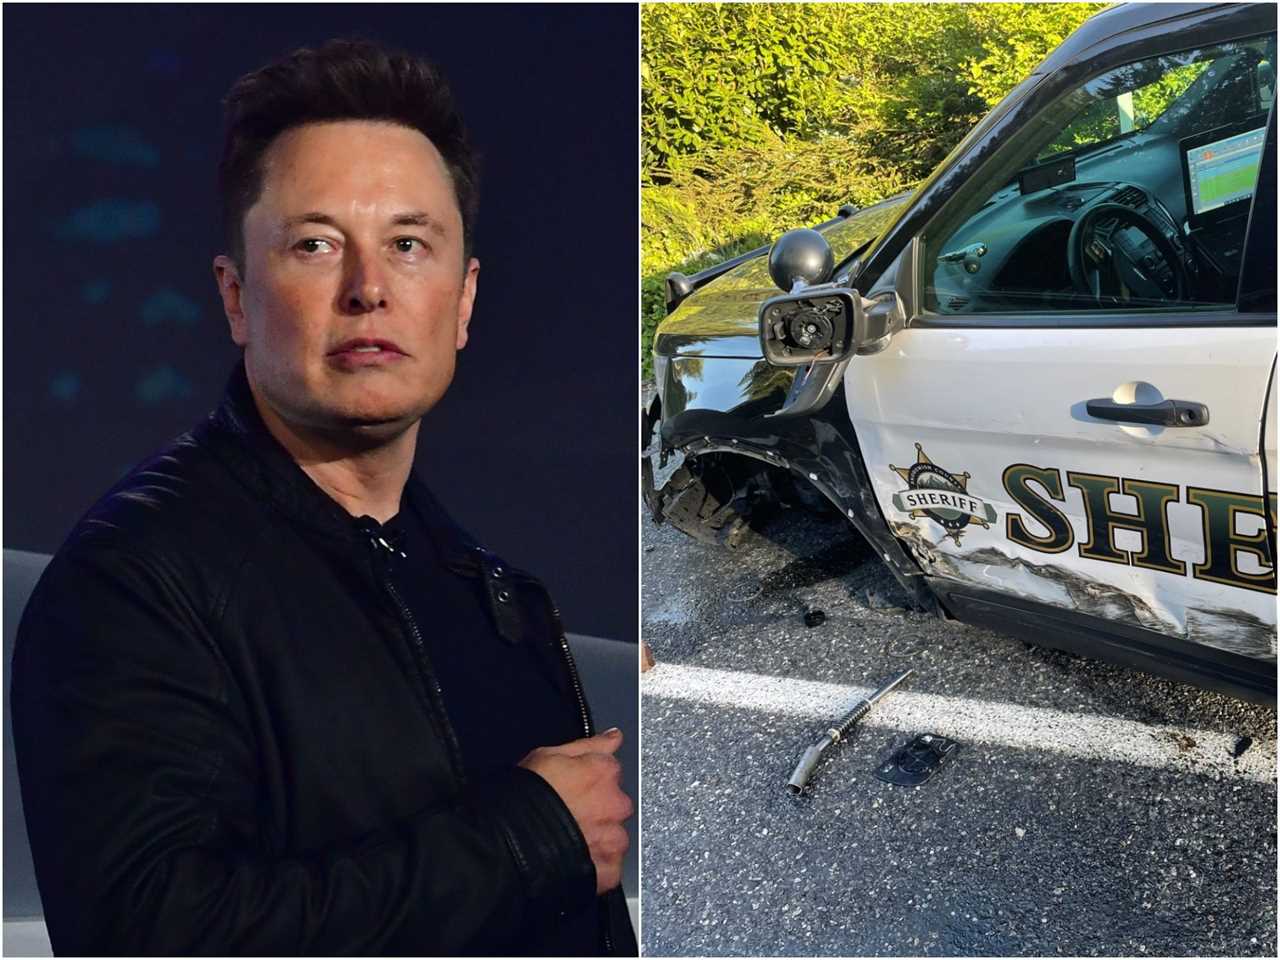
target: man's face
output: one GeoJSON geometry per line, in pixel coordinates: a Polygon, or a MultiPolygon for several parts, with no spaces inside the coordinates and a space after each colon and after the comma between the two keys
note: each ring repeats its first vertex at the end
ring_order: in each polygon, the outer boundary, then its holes
{"type": "Polygon", "coordinates": [[[442,397],[453,377],[456,350],[465,346],[479,263],[464,260],[462,221],[446,166],[435,146],[420,132],[399,125],[367,121],[315,123],[287,131],[274,141],[265,154],[263,192],[244,217],[245,277],[239,277],[230,259],[218,256],[214,265],[235,344],[244,346],[247,374],[258,400],[289,424],[383,439],[395,436],[414,423],[442,397]],[[352,341],[380,341],[381,350],[353,349],[352,341]]]}

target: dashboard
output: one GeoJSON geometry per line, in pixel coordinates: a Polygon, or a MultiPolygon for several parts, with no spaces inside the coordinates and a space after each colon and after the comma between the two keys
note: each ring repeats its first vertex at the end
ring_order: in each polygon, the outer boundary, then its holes
{"type": "Polygon", "coordinates": [[[1177,136],[1142,131],[1078,157],[1073,180],[1025,193],[1017,180],[999,190],[945,242],[938,254],[929,300],[931,308],[942,314],[1045,309],[1070,310],[1099,308],[1123,300],[1130,306],[1159,306],[1178,298],[1180,302],[1222,303],[1233,300],[1248,203],[1242,215],[1224,218],[1210,226],[1193,228],[1188,221],[1184,166],[1177,136]],[[1137,215],[1109,222],[1104,213],[1090,232],[1104,235],[1106,252],[1125,265],[1129,279],[1111,280],[1113,297],[1100,297],[1072,279],[1069,248],[1074,227],[1087,212],[1101,204],[1119,204],[1137,215]],[[1166,243],[1159,243],[1132,223],[1136,219],[1150,225],[1166,243]]]}

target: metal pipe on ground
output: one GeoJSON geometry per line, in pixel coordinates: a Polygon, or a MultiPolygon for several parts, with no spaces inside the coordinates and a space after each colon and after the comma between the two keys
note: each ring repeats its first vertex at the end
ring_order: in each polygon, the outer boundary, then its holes
{"type": "Polygon", "coordinates": [[[838,724],[828,729],[822,738],[805,750],[787,784],[788,791],[794,796],[801,794],[817,766],[827,751],[849,735],[856,725],[872,708],[882,698],[912,675],[913,670],[908,670],[859,703],[842,718],[838,724]]]}

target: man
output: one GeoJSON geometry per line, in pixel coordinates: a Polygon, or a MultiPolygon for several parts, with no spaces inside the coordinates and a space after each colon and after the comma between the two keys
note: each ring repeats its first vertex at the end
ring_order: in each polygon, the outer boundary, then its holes
{"type": "Polygon", "coordinates": [[[228,97],[228,131],[220,173],[229,251],[213,263],[232,338],[244,350],[219,409],[108,492],[77,525],[35,589],[18,632],[11,695],[16,752],[34,861],[52,945],[57,953],[601,954],[637,952],[619,883],[631,802],[618,786],[620,731],[596,734],[555,608],[540,583],[470,540],[411,472],[420,419],[447,390],[468,329],[480,265],[470,254],[477,199],[474,157],[447,87],[428,64],[360,42],[339,41],[294,55],[239,80],[228,97]]]}

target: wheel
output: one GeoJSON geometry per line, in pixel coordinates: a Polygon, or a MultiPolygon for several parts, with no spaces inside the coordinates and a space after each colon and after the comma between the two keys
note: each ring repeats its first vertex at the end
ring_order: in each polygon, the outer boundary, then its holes
{"type": "Polygon", "coordinates": [[[1088,208],[1075,222],[1068,239],[1068,268],[1075,289],[1092,297],[1101,305],[1107,297],[1119,301],[1122,286],[1139,299],[1163,302],[1184,300],[1190,287],[1190,278],[1177,250],[1161,228],[1145,214],[1129,206],[1104,202],[1088,208]],[[1157,253],[1144,256],[1118,234],[1126,227],[1134,227],[1151,242],[1157,253]],[[1167,269],[1162,276],[1156,257],[1162,259],[1167,269]]]}

